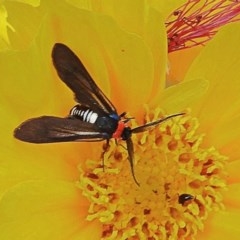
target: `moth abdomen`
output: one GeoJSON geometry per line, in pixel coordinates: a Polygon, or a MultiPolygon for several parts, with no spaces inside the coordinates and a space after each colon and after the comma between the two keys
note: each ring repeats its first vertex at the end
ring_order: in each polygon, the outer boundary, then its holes
{"type": "Polygon", "coordinates": [[[70,117],[74,117],[81,120],[81,121],[88,122],[94,124],[96,121],[98,117],[98,114],[94,112],[94,111],[87,107],[82,105],[75,105],[70,111],[70,117]]]}

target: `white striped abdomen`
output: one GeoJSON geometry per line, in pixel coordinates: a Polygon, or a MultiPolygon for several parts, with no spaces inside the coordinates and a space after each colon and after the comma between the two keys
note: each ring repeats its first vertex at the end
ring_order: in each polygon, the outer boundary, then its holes
{"type": "Polygon", "coordinates": [[[92,111],[92,110],[85,106],[77,105],[73,107],[70,112],[70,116],[72,116],[77,118],[83,121],[88,122],[94,124],[96,121],[98,117],[98,114],[92,111]]]}

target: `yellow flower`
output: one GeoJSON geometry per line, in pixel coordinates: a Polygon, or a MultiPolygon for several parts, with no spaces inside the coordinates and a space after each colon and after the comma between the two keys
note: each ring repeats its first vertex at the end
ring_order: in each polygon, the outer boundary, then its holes
{"type": "MultiPolygon", "coordinates": [[[[0,99],[1,105],[1,122],[2,130],[0,167],[1,171],[0,232],[0,239],[139,239],[223,239],[227,236],[232,239],[238,239],[239,187],[238,167],[239,163],[239,100],[238,67],[240,63],[238,44],[240,36],[239,24],[233,24],[224,29],[201,51],[181,83],[166,88],[167,50],[163,15],[146,4],[141,3],[144,11],[133,11],[127,22],[121,22],[111,14],[82,10],[62,2],[51,1],[43,6],[47,14],[41,22],[41,26],[35,40],[27,50],[18,52],[8,51],[0,54],[2,82],[0,99]],[[112,141],[104,156],[105,167],[103,172],[101,154],[104,148],[102,143],[80,143],[33,145],[17,141],[12,135],[13,129],[21,122],[28,118],[44,115],[66,116],[75,103],[72,98],[72,94],[58,78],[51,63],[51,51],[55,42],[63,42],[73,49],[80,58],[99,86],[114,104],[119,112],[128,111],[128,116],[136,117],[131,121],[132,127],[178,112],[186,112],[184,116],[175,118],[165,122],[151,131],[131,136],[134,143],[135,157],[134,168],[140,187],[136,185],[132,178],[126,149],[112,141]],[[179,205],[179,200],[184,194],[194,197],[179,205]]],[[[120,9],[123,14],[130,3],[132,11],[139,1],[122,2],[120,9]]]]}

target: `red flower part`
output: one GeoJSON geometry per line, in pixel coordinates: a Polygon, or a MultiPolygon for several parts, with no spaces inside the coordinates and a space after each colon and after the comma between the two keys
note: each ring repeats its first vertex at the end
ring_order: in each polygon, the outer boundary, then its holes
{"type": "Polygon", "coordinates": [[[220,27],[230,22],[238,21],[240,18],[236,18],[240,12],[240,1],[220,0],[205,1],[197,0],[189,0],[189,1],[177,9],[167,18],[166,22],[168,41],[168,52],[171,52],[199,45],[204,45],[204,43],[210,40],[217,32],[220,27]]]}

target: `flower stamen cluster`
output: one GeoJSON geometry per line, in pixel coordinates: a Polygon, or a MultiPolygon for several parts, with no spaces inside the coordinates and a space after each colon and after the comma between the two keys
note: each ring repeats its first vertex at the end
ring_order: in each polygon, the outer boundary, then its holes
{"type": "Polygon", "coordinates": [[[237,15],[238,16],[240,12],[240,1],[218,0],[207,0],[203,1],[199,0],[188,0],[186,3],[177,9],[167,18],[166,23],[167,32],[168,40],[168,51],[171,52],[199,45],[203,45],[208,41],[216,34],[220,27],[230,22],[238,21],[237,15]]]}
{"type": "MultiPolygon", "coordinates": [[[[208,217],[209,211],[223,209],[221,190],[225,188],[225,174],[223,170],[226,158],[218,153],[213,147],[207,148],[202,147],[203,136],[196,133],[198,126],[198,120],[189,116],[182,116],[165,122],[153,130],[132,136],[135,148],[135,171],[140,187],[134,182],[131,173],[126,149],[121,146],[116,146],[113,141],[105,155],[105,170],[103,171],[100,160],[87,160],[85,170],[80,169],[80,180],[78,185],[90,202],[89,214],[87,218],[90,221],[97,219],[103,224],[102,239],[187,239],[197,234],[198,230],[203,229],[203,222],[208,217]],[[194,196],[182,204],[179,204],[179,197],[182,193],[194,196]]],[[[157,109],[146,116],[145,122],[153,121],[164,115],[157,109]]]]}

